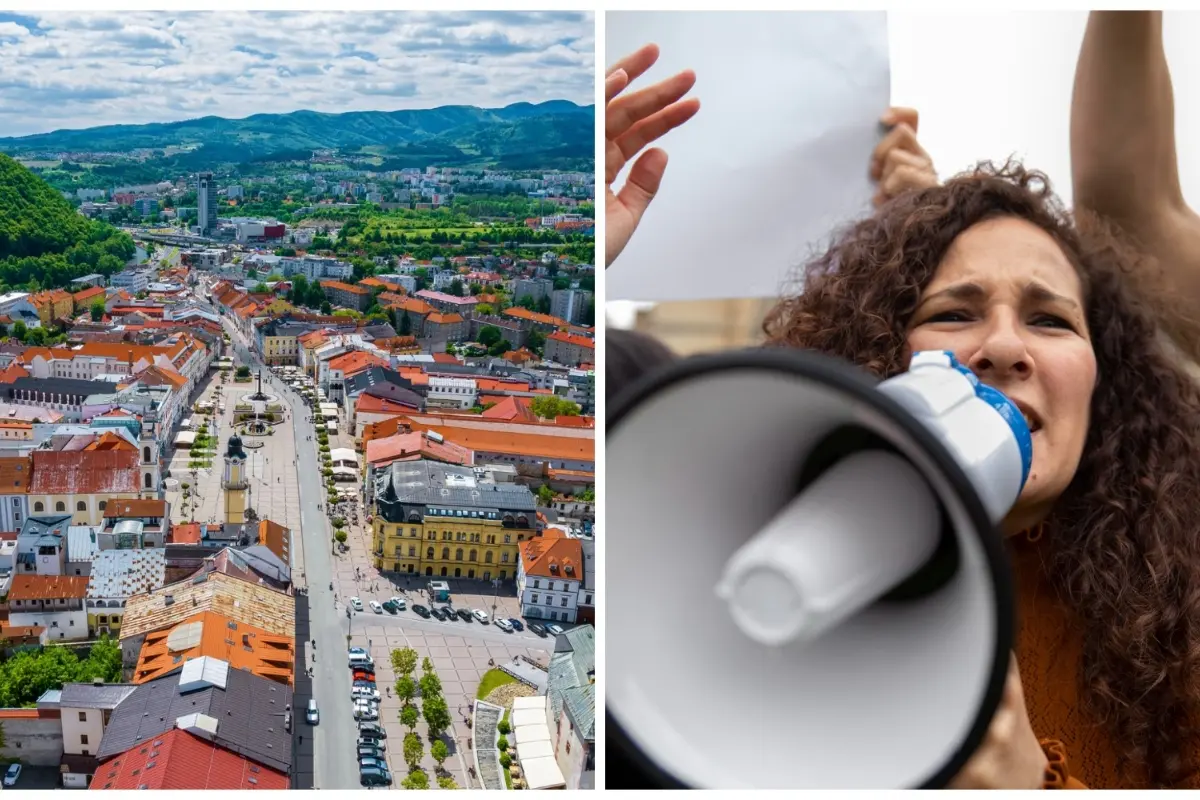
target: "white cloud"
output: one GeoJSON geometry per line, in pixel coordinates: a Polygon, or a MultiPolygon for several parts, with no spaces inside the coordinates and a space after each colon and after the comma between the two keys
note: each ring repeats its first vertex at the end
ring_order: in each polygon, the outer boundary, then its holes
{"type": "Polygon", "coordinates": [[[57,129],[179,120],[203,113],[235,118],[261,113],[285,113],[303,108],[330,113],[364,110],[397,110],[459,104],[493,107],[519,101],[538,102],[559,98],[587,104],[593,100],[594,32],[592,14],[568,12],[220,12],[131,12],[125,13],[23,12],[18,21],[0,21],[0,136],[17,136],[57,129]]]}

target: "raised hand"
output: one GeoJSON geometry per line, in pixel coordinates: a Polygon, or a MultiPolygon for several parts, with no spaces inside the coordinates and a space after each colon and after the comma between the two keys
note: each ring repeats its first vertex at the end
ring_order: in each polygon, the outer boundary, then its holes
{"type": "Polygon", "coordinates": [[[658,45],[648,44],[611,67],[606,76],[606,267],[614,261],[631,237],[648,205],[657,192],[667,165],[667,154],[659,148],[648,149],[633,164],[625,184],[618,193],[614,193],[612,184],[624,166],[650,143],[690,119],[699,110],[699,101],[695,99],[680,100],[695,84],[695,74],[688,70],[634,93],[619,97],[623,91],[657,61],[659,53],[658,45]]]}
{"type": "Polygon", "coordinates": [[[938,185],[938,178],[931,158],[917,140],[918,111],[907,108],[889,108],[881,118],[881,122],[892,128],[872,154],[870,169],[871,178],[879,185],[873,202],[878,206],[906,191],[927,188],[938,185]]]}

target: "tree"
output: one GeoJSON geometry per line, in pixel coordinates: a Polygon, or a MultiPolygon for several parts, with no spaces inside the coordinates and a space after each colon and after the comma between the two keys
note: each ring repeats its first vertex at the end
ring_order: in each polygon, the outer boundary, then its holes
{"type": "Polygon", "coordinates": [[[444,776],[437,778],[437,783],[440,789],[449,790],[456,790],[460,788],[453,779],[452,777],[444,776]]]}
{"type": "Polygon", "coordinates": [[[449,754],[448,748],[443,740],[439,739],[431,745],[431,755],[437,763],[439,771],[443,768],[444,761],[448,758],[449,754]]]}
{"type": "Polygon", "coordinates": [[[427,672],[421,678],[419,682],[423,700],[428,701],[431,697],[441,697],[442,688],[439,677],[433,672],[427,672]]]}
{"type": "Polygon", "coordinates": [[[235,374],[237,378],[245,379],[250,377],[250,369],[247,365],[242,365],[237,368],[235,374]]]}
{"type": "Polygon", "coordinates": [[[454,342],[447,341],[446,348],[445,352],[450,355],[457,355],[457,351],[454,342]]]}
{"type": "Polygon", "coordinates": [[[392,651],[391,657],[394,670],[399,674],[407,676],[412,674],[416,669],[418,654],[416,650],[412,648],[405,647],[392,651]]]}
{"type": "Polygon", "coordinates": [[[490,355],[498,357],[503,355],[512,350],[511,344],[506,340],[501,340],[490,347],[488,351],[490,355]]]}
{"type": "Polygon", "coordinates": [[[551,310],[551,300],[548,296],[540,298],[537,302],[537,306],[534,310],[539,313],[550,314],[551,310]]]}
{"type": "Polygon", "coordinates": [[[335,533],[335,538],[339,544],[343,544],[348,540],[348,536],[345,530],[340,529],[335,533]]]}
{"type": "Polygon", "coordinates": [[[254,294],[263,294],[267,292],[271,291],[271,287],[268,286],[264,283],[255,283],[254,286],[254,294]]]}
{"type": "Polygon", "coordinates": [[[476,315],[487,316],[495,315],[495,310],[492,304],[486,303],[478,303],[475,308],[476,315]]]}
{"type": "Polygon", "coordinates": [[[429,657],[425,657],[422,661],[422,672],[426,674],[434,673],[435,671],[433,663],[429,657]]]}
{"type": "Polygon", "coordinates": [[[98,322],[102,320],[106,311],[106,307],[103,300],[97,299],[90,307],[90,314],[93,321],[98,322]]]}
{"type": "Polygon", "coordinates": [[[411,790],[425,790],[429,788],[429,783],[427,774],[420,770],[414,770],[403,780],[401,784],[403,788],[411,790]]]}
{"type": "Polygon", "coordinates": [[[589,302],[583,315],[582,324],[589,327],[593,327],[595,324],[595,304],[594,300],[589,302]]]}
{"type": "Polygon", "coordinates": [[[419,765],[424,754],[424,750],[423,745],[419,737],[414,733],[405,734],[403,745],[403,756],[405,761],[408,765],[410,770],[415,770],[419,765]]]}
{"type": "Polygon", "coordinates": [[[500,341],[503,337],[502,331],[497,326],[487,325],[482,328],[479,333],[477,339],[480,344],[490,347],[500,341]]]}
{"type": "Polygon", "coordinates": [[[25,338],[25,342],[30,345],[36,347],[45,345],[48,335],[45,327],[40,327],[29,330],[25,338]]]}
{"type": "Polygon", "coordinates": [[[451,282],[447,288],[447,293],[457,297],[463,297],[465,294],[463,283],[460,279],[456,278],[451,281],[451,282]]]}
{"type": "Polygon", "coordinates": [[[530,331],[529,335],[526,342],[526,346],[532,351],[540,355],[543,351],[546,339],[545,334],[535,329],[530,331]]]}
{"type": "Polygon", "coordinates": [[[423,715],[428,727],[431,738],[436,738],[449,728],[451,721],[451,716],[445,700],[440,695],[432,698],[428,698],[423,701],[423,715]]]}
{"type": "Polygon", "coordinates": [[[323,315],[330,315],[332,311],[332,307],[329,301],[325,300],[320,305],[320,310],[323,315]]]}
{"type": "Polygon", "coordinates": [[[554,290],[564,290],[570,288],[570,279],[563,277],[556,277],[553,284],[554,290]]]}
{"type": "Polygon", "coordinates": [[[396,682],[396,688],[397,696],[404,702],[409,702],[416,694],[416,684],[411,677],[406,675],[396,682]]]}
{"type": "Polygon", "coordinates": [[[405,704],[400,713],[400,720],[402,724],[410,729],[414,731],[419,719],[419,713],[415,705],[411,704],[405,704]]]}
{"type": "Polygon", "coordinates": [[[559,416],[578,416],[580,412],[580,406],[574,402],[552,395],[534,398],[530,405],[531,410],[538,416],[544,419],[553,419],[559,416]]]}
{"type": "Polygon", "coordinates": [[[13,326],[11,331],[12,337],[19,341],[24,342],[27,336],[28,329],[26,323],[18,319],[13,326]]]}
{"type": "Polygon", "coordinates": [[[409,313],[406,308],[400,318],[398,330],[399,335],[407,336],[412,334],[412,323],[409,313]]]}
{"type": "Polygon", "coordinates": [[[517,301],[517,305],[530,311],[536,311],[538,303],[531,295],[526,294],[521,296],[517,301]]]}
{"type": "Polygon", "coordinates": [[[547,485],[543,484],[538,490],[536,494],[538,499],[543,507],[549,507],[553,501],[555,494],[547,485]]]}

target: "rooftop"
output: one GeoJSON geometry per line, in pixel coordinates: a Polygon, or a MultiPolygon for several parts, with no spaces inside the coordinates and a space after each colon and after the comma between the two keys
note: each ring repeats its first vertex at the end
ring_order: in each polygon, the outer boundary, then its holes
{"type": "Polygon", "coordinates": [[[201,574],[163,587],[149,594],[132,596],[127,604],[121,631],[123,639],[170,627],[195,614],[205,611],[212,611],[237,622],[253,625],[275,635],[295,636],[295,602],[293,597],[269,587],[248,582],[240,578],[215,571],[201,574]]]}
{"type": "Polygon", "coordinates": [[[203,790],[258,789],[283,790],[289,788],[289,779],[285,773],[257,764],[245,757],[229,751],[190,732],[174,729],[163,734],[150,745],[130,750],[98,768],[90,788],[116,790],[203,790]]]}
{"type": "Polygon", "coordinates": [[[165,518],[167,514],[167,504],[166,500],[150,499],[120,499],[109,501],[104,513],[104,518],[123,518],[127,517],[140,518],[165,518]]]}
{"type": "Polygon", "coordinates": [[[8,595],[9,600],[83,599],[87,592],[89,578],[83,577],[56,575],[25,575],[15,575],[8,595]]]}
{"type": "Polygon", "coordinates": [[[136,595],[150,592],[162,586],[166,578],[166,557],[163,548],[103,550],[94,555],[87,595],[91,599],[127,598],[136,595]]]}
{"type": "Polygon", "coordinates": [[[227,662],[232,669],[242,669],[277,682],[291,684],[294,678],[295,642],[293,636],[272,634],[260,628],[235,621],[214,612],[203,612],[191,616],[174,626],[148,634],[142,646],[133,675],[134,683],[139,684],[156,679],[182,667],[185,662],[203,656],[215,657],[227,662]]]}
{"type": "Polygon", "coordinates": [[[582,581],[584,577],[583,560],[583,553],[580,540],[568,537],[561,529],[549,527],[541,535],[523,543],[520,548],[525,573],[530,576],[577,581],[582,581]]]}

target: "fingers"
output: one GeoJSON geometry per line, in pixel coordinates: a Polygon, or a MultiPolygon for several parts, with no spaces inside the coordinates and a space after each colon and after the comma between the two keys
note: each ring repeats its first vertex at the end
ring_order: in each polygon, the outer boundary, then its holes
{"type": "Polygon", "coordinates": [[[667,154],[663,150],[656,148],[648,151],[638,158],[631,169],[625,185],[617,196],[617,200],[628,212],[632,228],[636,228],[643,214],[658,190],[668,162],[667,154]]]}
{"type": "Polygon", "coordinates": [[[697,113],[700,107],[700,101],[695,98],[690,98],[667,107],[650,117],[639,122],[616,140],[616,144],[624,160],[628,160],[643,148],[671,130],[685,123],[697,113]]]}
{"type": "Polygon", "coordinates": [[[889,127],[893,127],[899,124],[906,124],[915,131],[918,130],[918,125],[919,115],[916,109],[904,107],[891,107],[882,115],[880,121],[885,125],[889,127]]]}
{"type": "Polygon", "coordinates": [[[906,123],[902,122],[894,126],[891,130],[876,147],[871,158],[871,178],[878,181],[881,176],[884,159],[888,152],[895,149],[899,149],[929,158],[927,154],[918,142],[915,128],[906,123]]]}
{"type": "Polygon", "coordinates": [[[915,155],[901,151],[893,151],[888,158],[875,197],[875,204],[879,205],[905,192],[933,187],[938,184],[937,176],[930,165],[915,155]]]}
{"type": "Polygon", "coordinates": [[[666,108],[681,98],[695,85],[696,74],[688,69],[672,77],[608,104],[605,116],[606,136],[612,140],[623,134],[638,122],[666,108]]]}
{"type": "Polygon", "coordinates": [[[609,74],[606,78],[605,84],[606,96],[606,103],[611,102],[615,96],[628,86],[629,82],[629,75],[622,69],[617,69],[609,74]]]}
{"type": "Polygon", "coordinates": [[[659,56],[659,47],[652,43],[644,46],[638,50],[620,60],[608,70],[607,75],[611,75],[618,70],[624,70],[628,76],[628,81],[632,82],[652,66],[657,60],[659,56]]]}

